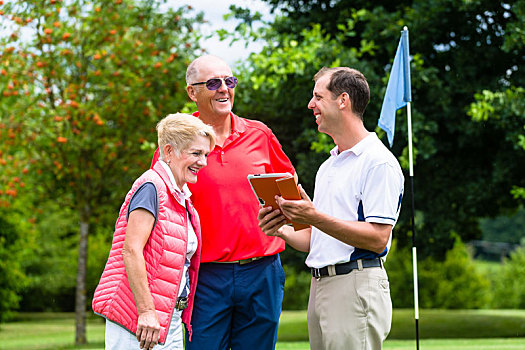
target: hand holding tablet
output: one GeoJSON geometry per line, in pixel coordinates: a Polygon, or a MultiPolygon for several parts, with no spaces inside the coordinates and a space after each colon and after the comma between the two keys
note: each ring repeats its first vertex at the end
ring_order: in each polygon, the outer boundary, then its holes
{"type": "MultiPolygon", "coordinates": [[[[285,199],[296,200],[300,200],[301,196],[294,177],[288,173],[271,173],[267,174],[262,174],[248,175],[248,179],[253,190],[261,206],[270,206],[274,209],[279,209],[278,205],[275,201],[275,196],[277,195],[281,196],[285,199]]],[[[292,225],[296,231],[310,227],[308,225],[292,222],[288,220],[292,225]]]]}

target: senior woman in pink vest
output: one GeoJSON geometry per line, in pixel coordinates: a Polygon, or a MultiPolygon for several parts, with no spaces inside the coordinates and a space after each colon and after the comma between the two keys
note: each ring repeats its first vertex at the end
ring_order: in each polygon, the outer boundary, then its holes
{"type": "Polygon", "coordinates": [[[94,312],[106,318],[106,332],[105,337],[106,349],[174,349],[183,349],[182,322],[186,327],[186,331],[191,334],[191,315],[200,259],[201,239],[199,218],[189,199],[191,194],[186,183],[196,183],[198,171],[206,165],[206,157],[215,146],[215,135],[213,129],[194,116],[179,113],[166,116],[157,124],[158,140],[161,156],[154,166],[137,179],[128,193],[119,213],[109,257],[100,281],[95,292],[92,305],[94,312]]]}

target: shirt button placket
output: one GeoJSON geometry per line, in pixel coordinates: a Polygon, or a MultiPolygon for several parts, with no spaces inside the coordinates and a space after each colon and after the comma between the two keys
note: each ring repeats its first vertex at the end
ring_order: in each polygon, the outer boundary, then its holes
{"type": "Polygon", "coordinates": [[[219,153],[219,157],[221,164],[224,163],[224,155],[225,153],[222,149],[219,153]]]}

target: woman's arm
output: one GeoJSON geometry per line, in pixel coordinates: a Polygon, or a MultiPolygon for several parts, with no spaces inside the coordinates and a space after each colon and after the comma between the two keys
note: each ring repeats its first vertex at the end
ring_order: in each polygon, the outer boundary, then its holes
{"type": "Polygon", "coordinates": [[[143,250],[151,234],[155,220],[155,217],[148,211],[144,209],[136,209],[129,214],[122,254],[130,287],[132,291],[138,311],[137,338],[140,344],[140,348],[148,349],[157,344],[160,334],[160,326],[150,290],[148,284],[143,250]]]}

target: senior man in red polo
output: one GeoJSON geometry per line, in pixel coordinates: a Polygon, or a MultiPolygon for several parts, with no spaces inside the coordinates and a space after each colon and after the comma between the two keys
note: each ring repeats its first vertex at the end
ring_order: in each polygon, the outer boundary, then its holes
{"type": "MultiPolygon", "coordinates": [[[[189,187],[192,194],[191,198],[201,218],[203,244],[199,277],[192,320],[193,336],[186,339],[186,349],[240,349],[263,350],[274,349],[284,290],[284,275],[279,256],[285,245],[282,239],[265,235],[258,226],[259,204],[247,180],[247,175],[277,172],[294,174],[295,170],[272,131],[261,122],[242,118],[232,113],[237,78],[233,76],[230,67],[221,59],[215,56],[202,56],[193,61],[188,67],[186,76],[188,97],[195,102],[198,111],[193,114],[214,128],[217,138],[216,146],[209,155],[207,167],[199,171],[197,183],[189,187]]],[[[153,160],[153,165],[157,159],[157,152],[153,160]]]]}

